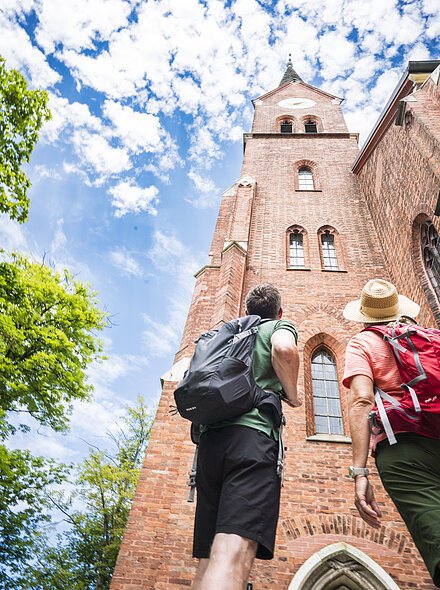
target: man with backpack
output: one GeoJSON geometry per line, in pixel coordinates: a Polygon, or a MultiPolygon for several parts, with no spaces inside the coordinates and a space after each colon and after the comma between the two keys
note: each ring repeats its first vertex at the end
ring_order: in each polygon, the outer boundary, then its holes
{"type": "Polygon", "coordinates": [[[363,288],[360,299],[351,302],[344,308],[344,317],[349,320],[364,323],[364,329],[349,341],[347,348],[343,384],[350,389],[348,412],[352,443],[353,464],[349,469],[349,476],[355,480],[355,504],[360,515],[366,523],[375,528],[381,525],[381,511],[376,501],[366,467],[371,435],[373,456],[383,485],[403,518],[436,586],[440,587],[440,336],[439,330],[419,327],[414,320],[420,309],[416,303],[398,293],[394,285],[382,279],[371,279],[363,288]]]}
{"type": "Polygon", "coordinates": [[[255,558],[272,559],[279,511],[281,479],[279,455],[280,441],[280,417],[271,411],[270,397],[278,401],[282,393],[286,402],[294,408],[301,405],[297,390],[299,355],[296,347],[297,331],[292,322],[281,320],[282,313],[280,293],[272,284],[261,284],[252,289],[246,299],[246,313],[250,316],[260,316],[262,320],[255,331],[255,340],[252,353],[252,371],[255,382],[262,393],[262,404],[240,415],[204,427],[200,438],[196,477],[197,499],[194,533],[193,556],[200,559],[193,590],[241,590],[245,587],[255,558]]]}

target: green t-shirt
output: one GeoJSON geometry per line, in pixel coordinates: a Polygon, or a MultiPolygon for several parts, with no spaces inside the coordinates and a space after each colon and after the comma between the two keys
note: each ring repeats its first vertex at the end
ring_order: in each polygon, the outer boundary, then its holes
{"type": "MultiPolygon", "coordinates": [[[[296,343],[298,338],[297,330],[293,323],[285,320],[272,320],[261,323],[256,339],[253,354],[252,366],[254,379],[257,385],[263,389],[269,389],[276,392],[280,392],[282,387],[272,366],[271,359],[272,347],[271,342],[271,338],[274,332],[280,329],[285,329],[290,331],[294,336],[296,343]]],[[[253,408],[248,412],[234,418],[209,425],[205,429],[214,429],[234,425],[242,425],[257,429],[278,440],[279,427],[275,425],[271,412],[263,409],[253,408]]]]}

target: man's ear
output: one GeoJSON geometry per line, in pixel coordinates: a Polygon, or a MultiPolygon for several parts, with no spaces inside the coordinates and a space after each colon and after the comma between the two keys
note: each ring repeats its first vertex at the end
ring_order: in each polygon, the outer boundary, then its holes
{"type": "Polygon", "coordinates": [[[282,318],[283,310],[281,307],[278,313],[277,318],[278,320],[282,318]]]}

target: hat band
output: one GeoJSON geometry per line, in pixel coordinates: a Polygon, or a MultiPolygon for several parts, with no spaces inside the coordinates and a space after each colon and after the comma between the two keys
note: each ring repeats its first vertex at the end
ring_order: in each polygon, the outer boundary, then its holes
{"type": "Polygon", "coordinates": [[[399,310],[399,301],[395,305],[385,308],[368,307],[364,305],[361,306],[360,311],[366,316],[377,318],[385,318],[396,315],[399,310]]]}

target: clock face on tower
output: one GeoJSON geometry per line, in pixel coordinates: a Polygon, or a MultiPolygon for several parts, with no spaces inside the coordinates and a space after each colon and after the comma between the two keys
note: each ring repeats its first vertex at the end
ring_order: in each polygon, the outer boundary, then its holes
{"type": "Polygon", "coordinates": [[[278,105],[284,108],[293,109],[297,109],[308,108],[312,107],[316,104],[313,100],[305,98],[297,97],[288,98],[283,100],[278,103],[278,105]]]}

